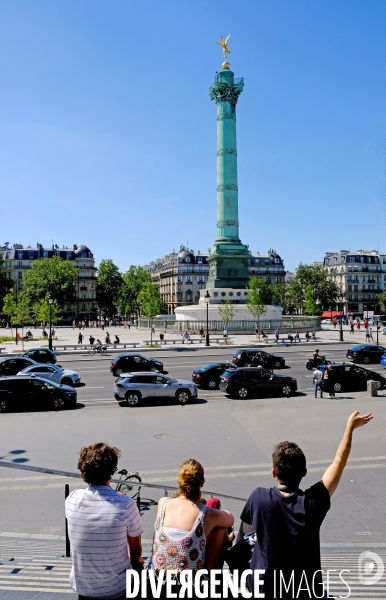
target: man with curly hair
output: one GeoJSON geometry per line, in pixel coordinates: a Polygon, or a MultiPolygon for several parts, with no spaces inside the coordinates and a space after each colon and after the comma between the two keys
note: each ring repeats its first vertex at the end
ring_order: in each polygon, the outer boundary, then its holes
{"type": "MultiPolygon", "coordinates": [[[[350,453],[354,430],[366,424],[373,418],[371,413],[362,416],[355,411],[348,420],[344,434],[332,463],[325,472],[321,480],[304,491],[299,488],[300,482],[307,472],[305,456],[297,444],[287,441],[282,442],[274,446],[272,475],[277,481],[277,486],[269,489],[258,487],[252,492],[241,514],[241,520],[255,531],[257,540],[253,550],[250,567],[252,572],[247,581],[250,591],[254,590],[254,571],[259,569],[265,572],[258,592],[265,593],[265,599],[278,598],[325,598],[322,582],[319,531],[322,523],[330,507],[330,498],[337,488],[350,453]]],[[[245,533],[250,531],[243,527],[245,533]]]]}
{"type": "Polygon", "coordinates": [[[66,515],[71,546],[72,564],[70,579],[71,588],[79,594],[79,600],[114,599],[123,600],[126,596],[126,569],[139,569],[143,562],[142,555],[141,535],[144,530],[137,506],[131,498],[117,492],[110,487],[110,480],[116,471],[120,452],[116,447],[111,447],[104,443],[96,443],[81,449],[78,464],[83,480],[89,484],[87,488],[73,491],[66,500],[66,515]]]}

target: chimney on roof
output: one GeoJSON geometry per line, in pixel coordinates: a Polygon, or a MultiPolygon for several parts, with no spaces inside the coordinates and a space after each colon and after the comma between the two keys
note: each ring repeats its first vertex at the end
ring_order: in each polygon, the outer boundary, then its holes
{"type": "Polygon", "coordinates": [[[74,243],[73,248],[74,251],[77,250],[77,245],[75,244],[74,243]]]}

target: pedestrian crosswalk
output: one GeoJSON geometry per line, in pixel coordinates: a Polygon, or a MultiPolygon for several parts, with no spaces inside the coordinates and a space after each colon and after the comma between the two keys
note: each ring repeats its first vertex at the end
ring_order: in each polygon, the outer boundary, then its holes
{"type": "MultiPolygon", "coordinates": [[[[2,537],[0,549],[0,595],[2,599],[32,597],[28,594],[32,592],[38,597],[43,599],[46,593],[54,594],[55,600],[62,600],[76,596],[69,586],[69,575],[71,567],[71,558],[65,558],[64,540],[19,539],[2,537]]],[[[334,548],[322,547],[322,568],[324,572],[324,581],[327,586],[327,571],[329,571],[329,580],[328,589],[330,596],[337,598],[342,597],[365,600],[380,598],[386,598],[386,581],[384,576],[377,584],[365,586],[358,580],[358,558],[363,548],[334,548]]],[[[151,539],[143,539],[144,556],[148,556],[150,551],[151,539]]],[[[386,564],[386,550],[384,547],[379,550],[372,548],[386,564]]]]}

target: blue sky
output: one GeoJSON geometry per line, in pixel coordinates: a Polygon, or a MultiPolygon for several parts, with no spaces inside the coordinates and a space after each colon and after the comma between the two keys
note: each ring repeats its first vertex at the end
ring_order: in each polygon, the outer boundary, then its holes
{"type": "Polygon", "coordinates": [[[207,251],[216,236],[216,109],[207,92],[222,61],[221,49],[215,44],[220,35],[232,34],[230,62],[236,77],[244,76],[246,85],[237,105],[240,235],[254,253],[272,247],[284,258],[286,267],[292,270],[301,262],[321,260],[325,251],[344,249],[378,249],[386,253],[385,233],[386,95],[386,3],[382,1],[263,1],[235,2],[211,0],[186,1],[72,0],[2,0],[0,7],[0,61],[2,88],[0,103],[0,242],[67,245],[87,243],[98,260],[111,257],[123,271],[131,264],[144,264],[187,243],[195,250],[207,251]]]}

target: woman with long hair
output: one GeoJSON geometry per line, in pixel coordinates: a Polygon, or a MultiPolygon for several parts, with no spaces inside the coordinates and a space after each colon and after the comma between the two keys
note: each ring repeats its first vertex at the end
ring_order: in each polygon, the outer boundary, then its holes
{"type": "Polygon", "coordinates": [[[172,498],[161,498],[158,504],[158,511],[154,529],[153,546],[148,568],[157,571],[164,569],[173,569],[179,572],[186,569],[191,569],[194,576],[197,571],[204,568],[208,570],[221,568],[224,560],[223,556],[229,540],[227,529],[233,525],[234,517],[229,511],[221,510],[206,506],[201,498],[201,491],[205,481],[203,466],[194,459],[189,459],[181,465],[178,476],[178,489],[172,498]]]}

